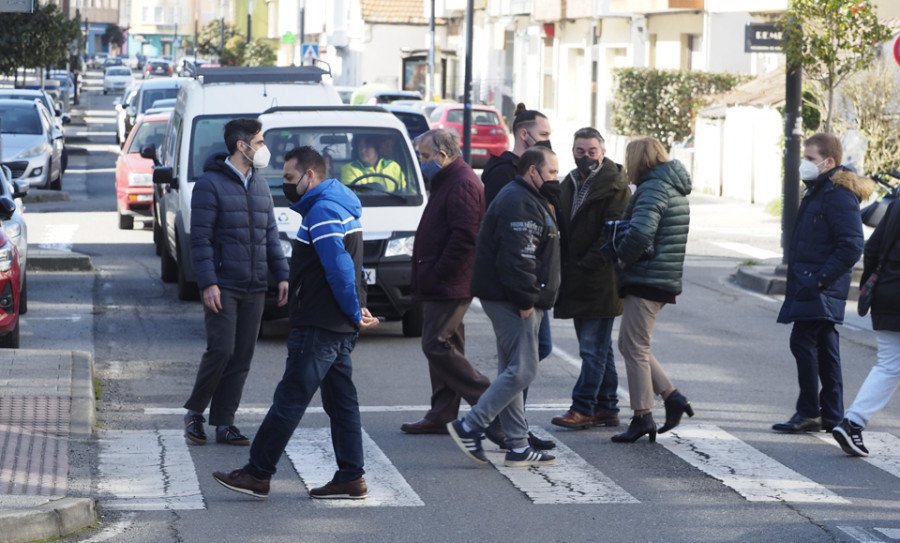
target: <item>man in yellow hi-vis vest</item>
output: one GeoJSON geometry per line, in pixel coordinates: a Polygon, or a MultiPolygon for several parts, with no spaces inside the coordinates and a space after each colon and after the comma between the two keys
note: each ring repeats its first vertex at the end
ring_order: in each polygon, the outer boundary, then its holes
{"type": "Polygon", "coordinates": [[[347,185],[352,184],[364,185],[369,184],[378,184],[387,191],[393,193],[405,191],[407,187],[406,178],[399,164],[392,160],[380,157],[377,148],[378,136],[366,135],[357,135],[353,141],[356,159],[341,168],[341,182],[347,185]],[[382,174],[364,177],[368,174],[382,174]]]}

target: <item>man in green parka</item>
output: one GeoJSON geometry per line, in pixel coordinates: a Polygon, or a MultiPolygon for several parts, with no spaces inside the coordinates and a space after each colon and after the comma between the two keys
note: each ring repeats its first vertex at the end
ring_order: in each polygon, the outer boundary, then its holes
{"type": "Polygon", "coordinates": [[[561,192],[556,213],[560,231],[562,251],[562,283],[558,300],[554,307],[554,318],[573,319],[582,361],[581,373],[573,389],[571,407],[565,414],[552,418],[552,424],[573,429],[583,429],[593,426],[618,426],[618,382],[611,339],[614,318],[622,314],[622,302],[617,294],[614,264],[601,248],[606,242],[605,222],[621,218],[631,194],[622,166],[605,157],[605,140],[595,128],[587,127],[578,130],[574,135],[573,154],[577,167],[569,173],[561,185],[561,192]]]}

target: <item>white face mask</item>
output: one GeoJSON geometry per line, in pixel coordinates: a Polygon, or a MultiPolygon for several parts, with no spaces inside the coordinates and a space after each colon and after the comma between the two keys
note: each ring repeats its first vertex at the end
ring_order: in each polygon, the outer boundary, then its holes
{"type": "Polygon", "coordinates": [[[818,167],[828,159],[826,157],[821,163],[816,164],[808,160],[803,160],[800,165],[799,169],[799,173],[802,180],[807,181],[813,180],[820,176],[818,167]]]}
{"type": "Polygon", "coordinates": [[[245,154],[242,153],[244,157],[251,161],[254,167],[258,169],[264,168],[268,166],[271,157],[271,153],[265,145],[260,148],[256,150],[252,160],[245,154]]]}

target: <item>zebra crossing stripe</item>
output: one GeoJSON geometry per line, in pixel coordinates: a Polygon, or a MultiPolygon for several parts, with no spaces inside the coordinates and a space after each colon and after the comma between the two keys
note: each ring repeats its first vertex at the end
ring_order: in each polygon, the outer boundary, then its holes
{"type": "Polygon", "coordinates": [[[681,425],[677,429],[659,436],[659,443],[688,463],[727,485],[749,501],[782,501],[796,503],[832,503],[841,504],[850,502],[804,476],[792,470],[720,428],[710,425],[681,425]]]}
{"type": "Polygon", "coordinates": [[[190,454],[182,430],[118,430],[102,436],[99,463],[100,475],[98,485],[101,503],[104,508],[116,510],[192,510],[205,508],[203,498],[190,454]]]}
{"type": "MultiPolygon", "coordinates": [[[[363,429],[362,436],[366,473],[365,478],[368,489],[368,498],[364,500],[311,500],[317,505],[328,507],[391,506],[395,507],[412,506],[424,506],[424,503],[370,436],[363,429]]],[[[285,452],[299,475],[308,489],[320,486],[331,480],[336,470],[336,465],[332,447],[330,427],[320,428],[297,428],[287,446],[285,452]]]]}
{"type": "MultiPolygon", "coordinates": [[[[489,460],[499,472],[536,504],[611,504],[639,503],[640,502],[561,442],[557,441],[557,448],[549,452],[558,458],[557,464],[552,466],[521,468],[503,466],[505,454],[496,449],[485,451],[489,460]]],[[[533,434],[544,439],[552,437],[539,427],[530,427],[533,434]]]]}
{"type": "MultiPolygon", "coordinates": [[[[889,433],[877,432],[865,432],[864,437],[865,445],[871,455],[867,456],[858,458],[900,479],[900,439],[889,433]]],[[[837,447],[840,447],[831,434],[816,434],[820,439],[837,447]]]]}
{"type": "Polygon", "coordinates": [[[883,540],[872,534],[862,528],[851,526],[838,526],[836,527],[845,533],[859,543],[884,543],[883,540]]]}

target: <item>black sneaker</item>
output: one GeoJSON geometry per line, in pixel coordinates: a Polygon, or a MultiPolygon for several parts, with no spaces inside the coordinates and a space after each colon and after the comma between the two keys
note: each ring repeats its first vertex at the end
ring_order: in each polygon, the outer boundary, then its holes
{"type": "Polygon", "coordinates": [[[250,446],[250,440],[240,432],[238,428],[233,425],[229,425],[227,426],[217,426],[216,431],[216,442],[224,444],[244,446],[250,446]]]}
{"type": "Polygon", "coordinates": [[[869,453],[863,442],[862,433],[862,427],[845,418],[833,429],[832,434],[844,452],[850,455],[862,457],[867,457],[869,453]]]}
{"type": "Polygon", "coordinates": [[[484,437],[482,433],[477,431],[466,432],[462,424],[462,419],[458,419],[447,423],[447,429],[449,434],[460,448],[467,456],[478,464],[485,465],[488,461],[483,449],[481,442],[484,437]]]}
{"type": "Polygon", "coordinates": [[[185,430],[186,437],[195,443],[202,445],[206,443],[207,437],[203,426],[206,420],[201,414],[194,414],[189,412],[184,416],[185,430]]]}
{"type": "Polygon", "coordinates": [[[551,440],[545,440],[535,436],[532,432],[528,432],[528,442],[531,448],[541,451],[550,450],[554,449],[557,445],[551,440]]]}
{"type": "Polygon", "coordinates": [[[518,453],[511,451],[507,451],[504,462],[504,466],[511,467],[546,466],[556,464],[557,460],[556,457],[545,452],[536,450],[532,447],[528,447],[524,452],[518,453]]]}

